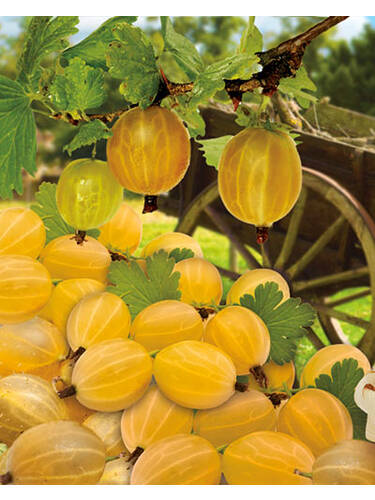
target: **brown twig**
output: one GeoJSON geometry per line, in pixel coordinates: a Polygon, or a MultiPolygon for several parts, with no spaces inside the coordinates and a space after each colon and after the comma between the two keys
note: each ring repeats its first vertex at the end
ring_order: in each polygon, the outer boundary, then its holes
{"type": "MultiPolygon", "coordinates": [[[[238,79],[232,80],[225,80],[225,88],[236,108],[241,101],[243,93],[253,91],[258,88],[262,88],[263,95],[271,96],[275,93],[282,78],[294,77],[301,64],[306,47],[319,35],[348,18],[350,16],[330,16],[297,36],[283,42],[276,47],[256,54],[259,58],[262,70],[252,75],[251,79],[245,80],[238,79]]],[[[161,68],[161,78],[159,90],[153,104],[158,104],[164,98],[170,95],[175,96],[186,94],[194,88],[194,82],[180,84],[169,82],[161,68]]],[[[114,112],[99,114],[88,114],[85,118],[79,119],[74,118],[68,113],[57,113],[52,115],[52,119],[67,121],[75,126],[84,121],[97,119],[105,123],[109,123],[128,109],[122,109],[114,112]]]]}
{"type": "MultiPolygon", "coordinates": [[[[87,114],[88,121],[92,121],[96,119],[101,121],[106,124],[110,123],[117,117],[128,110],[130,108],[122,109],[113,112],[94,114],[87,114]]],[[[78,119],[73,118],[70,113],[56,113],[50,116],[56,120],[64,120],[70,123],[75,126],[80,125],[78,124],[87,120],[82,119],[84,118],[78,119]]]]}
{"type": "Polygon", "coordinates": [[[264,95],[272,96],[277,89],[280,82],[281,78],[293,77],[301,65],[303,56],[306,48],[315,38],[332,27],[345,20],[349,16],[331,16],[310,28],[306,31],[295,37],[283,42],[276,47],[264,52],[256,53],[259,57],[262,70],[254,75],[248,80],[226,80],[226,89],[230,97],[234,97],[237,103],[240,95],[246,92],[255,90],[257,88],[262,87],[264,95]]]}

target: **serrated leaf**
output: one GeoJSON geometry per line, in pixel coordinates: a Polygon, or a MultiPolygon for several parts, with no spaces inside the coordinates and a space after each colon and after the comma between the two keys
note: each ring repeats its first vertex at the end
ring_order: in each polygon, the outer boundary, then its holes
{"type": "Polygon", "coordinates": [[[98,28],[77,44],[65,50],[62,55],[62,59],[69,60],[76,57],[79,57],[85,61],[88,65],[105,70],[107,68],[106,61],[106,52],[110,43],[115,40],[112,29],[122,23],[132,24],[137,20],[137,16],[116,16],[107,20],[98,28]]]}
{"type": "Polygon", "coordinates": [[[119,296],[128,304],[130,312],[133,318],[142,310],[149,305],[162,300],[179,300],[182,294],[178,289],[178,285],[180,273],[173,271],[175,264],[175,260],[169,256],[164,250],[161,250],[146,258],[147,277],[140,267],[134,260],[129,263],[122,261],[113,261],[110,266],[108,279],[113,286],[108,287],[108,291],[119,296]]]}
{"type": "Polygon", "coordinates": [[[151,105],[158,91],[160,81],[160,77],[152,44],[140,28],[125,24],[121,24],[113,29],[116,40],[110,44],[107,54],[107,64],[111,75],[115,78],[121,79],[123,82],[120,87],[120,91],[128,102],[138,105],[144,109],[151,105]]]}
{"type": "Polygon", "coordinates": [[[225,147],[228,141],[234,136],[228,135],[217,138],[197,141],[202,145],[199,149],[202,150],[206,160],[207,165],[214,166],[217,170],[219,164],[220,158],[225,147]]]}
{"type": "Polygon", "coordinates": [[[175,112],[187,125],[190,137],[195,138],[199,136],[203,137],[205,134],[205,128],[206,124],[198,108],[193,108],[189,106],[189,97],[185,95],[174,97],[169,97],[165,98],[162,102],[162,106],[167,107],[175,112]]]}
{"type": "Polygon", "coordinates": [[[301,66],[296,73],[295,77],[291,78],[285,78],[281,79],[278,89],[281,92],[288,95],[296,100],[302,107],[307,108],[311,102],[316,102],[317,98],[314,96],[303,90],[304,89],[310,90],[314,92],[318,89],[309,77],[306,70],[304,66],[301,66]]]}
{"type": "MultiPolygon", "coordinates": [[[[172,55],[176,63],[184,72],[190,80],[194,80],[198,74],[202,71],[204,67],[203,62],[194,44],[188,39],[175,31],[169,17],[165,16],[161,16],[161,29],[164,42],[164,53],[168,53],[172,55]]],[[[180,82],[174,81],[174,83],[183,83],[185,82],[180,82]]],[[[168,74],[166,74],[166,75],[168,79],[168,74]]]]}
{"type": "Polygon", "coordinates": [[[224,79],[245,79],[249,78],[253,72],[253,65],[259,61],[258,56],[242,53],[225,58],[210,65],[199,75],[194,83],[194,87],[190,94],[191,98],[190,103],[192,107],[198,106],[202,102],[206,101],[215,95],[216,92],[224,89],[225,85],[224,79]]]}
{"type": "Polygon", "coordinates": [[[173,258],[176,263],[177,263],[183,260],[194,257],[194,253],[191,249],[185,248],[176,248],[169,253],[169,257],[173,258]]]}
{"type": "Polygon", "coordinates": [[[45,57],[51,53],[61,51],[69,45],[68,37],[79,31],[75,26],[79,21],[78,16],[33,16],[27,27],[25,35],[25,39],[22,52],[17,64],[19,72],[18,80],[27,85],[35,89],[35,82],[38,78],[38,74],[40,64],[45,57]]]}
{"type": "Polygon", "coordinates": [[[81,59],[77,57],[69,61],[69,66],[65,67],[63,75],[57,75],[50,88],[53,104],[60,110],[71,113],[97,107],[101,105],[105,99],[106,95],[104,88],[104,75],[101,69],[96,69],[89,66],[81,59]]]}
{"type": "Polygon", "coordinates": [[[23,192],[22,175],[22,167],[30,174],[33,175],[36,170],[36,129],[34,117],[30,107],[30,100],[23,88],[19,83],[0,75],[0,198],[11,198],[13,189],[19,194],[23,192]]]}
{"type": "Polygon", "coordinates": [[[283,296],[276,282],[268,282],[259,286],[255,289],[254,296],[247,294],[240,298],[240,305],[249,309],[259,315],[266,325],[270,334],[271,342],[270,359],[280,365],[288,362],[294,359],[297,345],[297,340],[306,334],[305,328],[313,324],[315,317],[315,313],[312,307],[306,303],[301,303],[301,298],[290,298],[280,304],[282,300],[283,296]]]}
{"type": "Polygon", "coordinates": [[[112,132],[102,121],[98,120],[94,120],[90,122],[82,124],[79,128],[79,130],[70,143],[64,146],[63,150],[68,152],[69,155],[71,155],[73,151],[80,148],[84,146],[90,145],[102,139],[107,139],[112,136],[112,132]]]}
{"type": "MultiPolygon", "coordinates": [[[[64,221],[57,208],[56,197],[56,189],[57,185],[47,182],[43,182],[40,186],[38,191],[35,195],[35,202],[30,208],[39,215],[43,221],[46,229],[46,243],[48,243],[52,240],[58,237],[69,234],[75,234],[75,229],[64,221]]],[[[96,238],[100,235],[100,231],[98,229],[88,230],[86,235],[96,238]]]]}
{"type": "Polygon", "coordinates": [[[255,16],[249,16],[248,24],[243,33],[241,37],[240,44],[238,49],[240,53],[245,53],[254,54],[261,51],[263,47],[263,37],[261,33],[254,23],[255,21],[255,16]]]}
{"type": "Polygon", "coordinates": [[[350,358],[334,364],[331,369],[331,375],[323,374],[318,377],[315,381],[315,386],[332,394],[338,398],[347,408],[351,416],[353,424],[354,439],[366,440],[366,435],[365,431],[366,427],[367,415],[356,404],[354,398],[355,389],[358,384],[364,375],[363,369],[358,366],[358,361],[352,358],[350,358]]]}

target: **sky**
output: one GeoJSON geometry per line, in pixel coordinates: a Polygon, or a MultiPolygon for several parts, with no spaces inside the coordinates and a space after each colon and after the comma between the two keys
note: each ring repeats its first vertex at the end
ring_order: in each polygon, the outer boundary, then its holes
{"type": "MultiPolygon", "coordinates": [[[[338,25],[336,39],[344,39],[348,40],[359,35],[362,30],[364,25],[368,23],[375,27],[375,16],[353,16],[338,25]]],[[[91,16],[80,16],[79,33],[73,36],[71,42],[76,43],[97,28],[105,20],[109,17],[91,16]]],[[[0,34],[15,36],[19,33],[20,29],[18,21],[19,17],[4,16],[0,16],[0,34]]],[[[269,31],[278,32],[280,24],[277,17],[267,16],[257,16],[255,23],[262,32],[269,31]]],[[[136,24],[141,27],[146,17],[140,17],[136,24]]]]}

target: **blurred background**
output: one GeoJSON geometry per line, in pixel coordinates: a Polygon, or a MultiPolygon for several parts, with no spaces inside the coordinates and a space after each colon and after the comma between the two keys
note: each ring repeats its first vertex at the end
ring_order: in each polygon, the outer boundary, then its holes
{"type": "MultiPolygon", "coordinates": [[[[375,17],[352,17],[315,39],[307,49],[303,61],[310,77],[317,87],[316,95],[318,102],[303,112],[307,120],[324,133],[343,137],[347,142],[375,149],[375,17]],[[355,111],[364,115],[357,115],[357,131],[353,129],[353,115],[344,110],[355,111]],[[324,128],[325,111],[329,103],[329,126],[324,128]],[[336,116],[336,107],[341,107],[336,116]]],[[[171,17],[175,30],[189,38],[197,47],[203,59],[208,64],[234,53],[247,22],[247,17],[171,17]]],[[[12,203],[29,204],[32,200],[40,180],[56,180],[62,169],[71,159],[61,148],[71,140],[75,132],[74,128],[61,121],[55,121],[37,114],[38,170],[35,180],[25,174],[25,192],[21,199],[10,202],[0,202],[0,209],[12,203]]],[[[22,47],[25,28],[30,18],[24,17],[0,17],[0,73],[11,78],[16,78],[16,61],[22,47]]],[[[255,23],[263,35],[265,50],[304,31],[322,19],[318,17],[269,17],[256,17],[255,23]]],[[[201,245],[206,258],[215,264],[225,268],[229,268],[230,250],[229,240],[220,234],[199,226],[194,235],[201,245]]],[[[144,224],[141,248],[151,239],[165,232],[174,230],[177,219],[159,212],[148,214],[144,224]]],[[[158,18],[142,17],[135,24],[143,29],[151,39],[157,54],[161,47],[160,22],[158,18]]],[[[102,24],[108,17],[80,17],[79,32],[70,39],[72,44],[79,42],[102,24]]],[[[340,307],[347,313],[355,312],[356,316],[368,320],[371,312],[371,297],[367,296],[340,307]]],[[[107,78],[106,82],[109,98],[106,104],[108,110],[121,109],[124,105],[124,101],[118,90],[119,81],[107,78]]],[[[307,339],[303,339],[298,349],[297,366],[301,366],[315,349],[307,339]]],[[[344,332],[355,345],[359,341],[362,333],[353,325],[343,324],[344,332]]],[[[130,193],[126,193],[126,201],[140,213],[144,201],[130,193]]],[[[247,268],[245,261],[239,255],[237,264],[239,273],[247,268]]],[[[81,157],[90,154],[91,148],[86,151],[82,147],[73,157],[81,157]]],[[[324,343],[329,342],[318,324],[314,326],[324,343]]],[[[104,140],[97,150],[99,158],[105,155],[104,140]]],[[[349,289],[331,298],[338,300],[343,294],[357,291],[349,289]]],[[[225,292],[230,288],[230,279],[224,278],[225,292]]],[[[52,64],[52,59],[44,65],[52,64]]],[[[251,100],[250,94],[246,99],[251,100]]]]}

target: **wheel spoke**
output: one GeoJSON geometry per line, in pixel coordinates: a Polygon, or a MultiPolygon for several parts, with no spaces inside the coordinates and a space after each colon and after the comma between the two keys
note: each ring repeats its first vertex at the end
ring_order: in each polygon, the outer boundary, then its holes
{"type": "Polygon", "coordinates": [[[298,281],[293,284],[293,288],[294,292],[300,292],[309,289],[318,288],[334,284],[342,283],[348,281],[353,280],[364,277],[369,275],[369,268],[366,266],[357,269],[320,277],[309,280],[303,281],[298,281]]]}
{"type": "Polygon", "coordinates": [[[192,234],[192,229],[195,227],[201,212],[205,207],[217,199],[219,195],[217,182],[215,181],[208,186],[189,204],[184,212],[181,217],[175,229],[175,231],[184,233],[188,234],[192,234]]]}
{"type": "Polygon", "coordinates": [[[314,307],[318,312],[322,312],[323,314],[347,323],[352,324],[361,328],[367,329],[370,326],[370,322],[361,318],[358,318],[342,311],[338,311],[335,309],[320,303],[311,303],[312,307],[314,307]]]}
{"type": "Polygon", "coordinates": [[[317,240],[302,256],[296,263],[289,267],[287,271],[290,277],[294,278],[305,269],[305,268],[326,246],[335,235],[345,220],[345,216],[340,216],[317,240]]]}
{"type": "Polygon", "coordinates": [[[230,241],[237,250],[243,257],[251,269],[252,268],[259,268],[260,266],[254,256],[249,252],[236,235],[232,230],[230,226],[218,212],[218,211],[209,206],[204,207],[204,212],[209,216],[212,221],[220,231],[228,237],[230,241]]]}
{"type": "Polygon", "coordinates": [[[282,248],[274,266],[277,269],[283,269],[289,258],[291,254],[298,236],[298,232],[304,211],[305,206],[307,197],[307,189],[303,187],[300,196],[293,210],[283,244],[282,248]]]}
{"type": "Polygon", "coordinates": [[[268,246],[268,242],[266,242],[261,245],[262,265],[264,267],[268,268],[272,268],[272,265],[271,260],[269,255],[268,246]]]}
{"type": "Polygon", "coordinates": [[[318,311],[318,317],[321,327],[329,340],[331,344],[350,344],[350,343],[347,337],[344,333],[342,329],[339,321],[335,318],[326,315],[318,311]]]}
{"type": "Polygon", "coordinates": [[[324,347],[325,347],[325,345],[321,340],[316,333],[311,327],[307,327],[306,329],[307,331],[306,337],[307,335],[307,337],[314,346],[318,350],[324,347]]]}
{"type": "Polygon", "coordinates": [[[235,247],[232,242],[230,242],[229,253],[229,267],[231,271],[238,272],[238,254],[235,247]]]}
{"type": "Polygon", "coordinates": [[[339,299],[332,301],[328,301],[327,300],[326,305],[330,307],[334,307],[350,302],[369,295],[372,292],[369,289],[349,295],[340,299],[339,299]]]}
{"type": "Polygon", "coordinates": [[[216,265],[215,267],[217,268],[221,275],[235,281],[242,275],[236,272],[232,271],[231,271],[216,265]]]}

